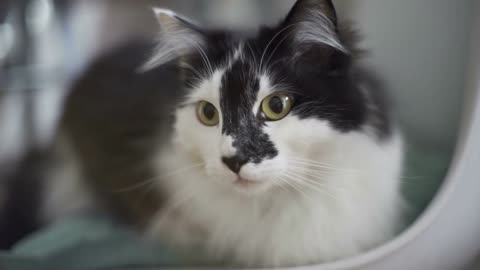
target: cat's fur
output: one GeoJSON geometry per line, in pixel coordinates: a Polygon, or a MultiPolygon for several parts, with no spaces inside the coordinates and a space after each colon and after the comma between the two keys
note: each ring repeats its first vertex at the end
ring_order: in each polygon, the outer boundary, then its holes
{"type": "Polygon", "coordinates": [[[162,31],[152,56],[148,45],[136,44],[98,61],[76,85],[66,104],[54,157],[60,156],[63,164],[54,166],[45,189],[43,213],[50,220],[89,207],[98,207],[154,237],[181,248],[197,247],[213,259],[227,260],[242,266],[285,266],[324,262],[350,256],[374,247],[393,237],[401,222],[403,200],[400,194],[400,181],[403,153],[401,137],[393,126],[378,84],[357,66],[356,49],[347,34],[338,24],[333,4],[327,0],[299,0],[285,20],[275,27],[265,27],[252,36],[222,31],[206,31],[170,11],[156,9],[162,31]],[[295,102],[290,115],[277,122],[264,121],[259,110],[263,99],[275,92],[289,93],[295,102]],[[195,114],[198,101],[209,101],[220,113],[220,124],[213,127],[202,125],[195,114]],[[223,161],[226,157],[241,160],[241,169],[236,175],[223,161]]]}

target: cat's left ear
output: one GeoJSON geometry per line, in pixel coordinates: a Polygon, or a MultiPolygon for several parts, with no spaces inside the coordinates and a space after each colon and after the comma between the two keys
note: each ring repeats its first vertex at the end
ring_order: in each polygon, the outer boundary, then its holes
{"type": "Polygon", "coordinates": [[[299,45],[313,45],[317,44],[330,47],[331,48],[339,51],[346,52],[345,48],[341,43],[339,39],[338,30],[337,14],[332,0],[298,0],[286,18],[284,25],[285,28],[291,28],[294,33],[294,41],[299,45]]]}
{"type": "Polygon", "coordinates": [[[165,64],[177,59],[180,61],[184,58],[193,53],[199,48],[204,47],[206,42],[204,35],[199,27],[190,20],[170,10],[158,8],[153,8],[154,15],[155,15],[160,26],[160,34],[159,34],[157,47],[152,57],[145,65],[142,69],[146,70],[165,64]]]}

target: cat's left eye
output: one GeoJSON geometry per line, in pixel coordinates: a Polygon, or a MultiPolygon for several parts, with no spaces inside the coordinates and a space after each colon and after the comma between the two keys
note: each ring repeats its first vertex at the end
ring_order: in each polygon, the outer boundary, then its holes
{"type": "Polygon", "coordinates": [[[263,100],[261,107],[262,113],[266,120],[271,121],[278,121],[284,118],[289,114],[293,106],[293,102],[292,97],[286,94],[278,93],[269,96],[263,100]]]}
{"type": "Polygon", "coordinates": [[[200,122],[206,126],[215,126],[219,124],[220,117],[219,116],[218,110],[216,109],[214,105],[206,101],[200,101],[197,106],[197,117],[200,122]]]}

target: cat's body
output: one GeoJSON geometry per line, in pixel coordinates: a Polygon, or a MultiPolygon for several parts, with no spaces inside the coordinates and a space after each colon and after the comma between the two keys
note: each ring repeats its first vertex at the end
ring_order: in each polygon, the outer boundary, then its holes
{"type": "Polygon", "coordinates": [[[300,0],[284,22],[274,28],[265,28],[253,37],[243,37],[221,31],[205,32],[169,11],[157,10],[163,33],[153,56],[146,62],[150,46],[142,44],[121,52],[129,57],[111,62],[114,55],[98,61],[76,85],[66,104],[54,156],[63,163],[49,169],[41,212],[47,221],[87,208],[99,208],[153,237],[180,249],[199,248],[212,258],[247,266],[287,266],[329,261],[349,256],[374,247],[393,237],[401,223],[403,201],[399,190],[403,153],[401,137],[393,126],[377,85],[355,63],[354,49],[337,25],[335,12],[329,0],[300,0]],[[144,52],[137,56],[130,53],[134,50],[144,52]]]}

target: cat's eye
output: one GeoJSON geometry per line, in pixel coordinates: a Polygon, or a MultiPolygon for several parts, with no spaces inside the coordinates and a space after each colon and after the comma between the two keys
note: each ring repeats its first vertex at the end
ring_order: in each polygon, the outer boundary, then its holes
{"type": "Polygon", "coordinates": [[[219,121],[219,115],[218,111],[213,104],[210,103],[206,101],[200,101],[197,106],[197,117],[199,121],[203,124],[207,126],[214,126],[218,125],[219,121]]]}
{"type": "Polygon", "coordinates": [[[284,118],[289,114],[293,106],[293,102],[292,97],[286,94],[278,93],[269,96],[263,100],[261,107],[262,112],[267,121],[278,121],[284,118]]]}

